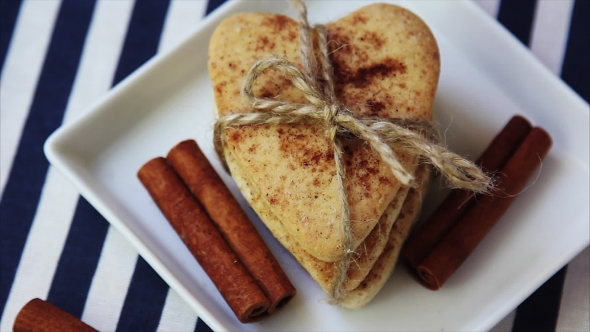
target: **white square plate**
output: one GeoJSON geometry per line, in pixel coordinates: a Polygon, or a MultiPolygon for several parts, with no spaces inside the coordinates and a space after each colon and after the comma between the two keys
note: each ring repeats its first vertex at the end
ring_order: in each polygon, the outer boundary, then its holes
{"type": "MultiPolygon", "coordinates": [[[[589,111],[586,103],[540,64],[521,44],[470,1],[407,1],[400,4],[420,15],[435,33],[441,50],[442,72],[435,104],[437,119],[452,150],[475,159],[513,114],[522,114],[534,123],[547,129],[554,139],[554,145],[535,181],[518,197],[513,206],[456,274],[437,292],[429,291],[413,281],[403,268],[398,268],[379,295],[363,309],[351,311],[327,304],[323,293],[299,265],[273,238],[243,200],[231,178],[221,170],[212,148],[213,96],[206,65],[209,37],[221,19],[234,13],[248,11],[265,11],[295,14],[284,1],[239,1],[228,3],[204,20],[198,29],[183,43],[168,53],[158,55],[114,88],[82,118],[61,128],[49,138],[45,148],[48,159],[75,184],[85,198],[128,239],[154,268],[214,330],[395,330],[412,331],[455,330],[488,330],[589,243],[589,111]],[[259,323],[243,325],[237,321],[213,285],[156,207],[136,177],[137,170],[152,157],[165,155],[177,142],[194,137],[245,208],[298,290],[298,296],[283,310],[259,323]]],[[[367,1],[309,1],[310,22],[322,23],[334,20],[365,5],[367,1]]],[[[427,216],[443,195],[439,192],[430,194],[423,213],[427,216]]]]}

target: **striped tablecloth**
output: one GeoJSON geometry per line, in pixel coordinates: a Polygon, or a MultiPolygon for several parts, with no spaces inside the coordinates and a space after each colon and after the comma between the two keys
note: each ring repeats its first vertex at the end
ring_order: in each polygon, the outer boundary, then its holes
{"type": "MultiPolygon", "coordinates": [[[[163,52],[179,42],[195,27],[199,19],[216,8],[222,0],[0,0],[0,103],[1,107],[0,222],[0,295],[1,331],[10,331],[16,314],[25,303],[36,297],[46,299],[102,331],[205,331],[209,329],[185,303],[162,280],[121,235],[109,225],[45,159],[42,148],[47,137],[62,124],[78,116],[112,87],[158,52],[163,52]]],[[[478,4],[516,36],[549,68],[588,102],[590,98],[590,0],[479,0],[478,4]]],[[[588,247],[492,330],[500,331],[589,331],[589,252],[588,247]]]]}

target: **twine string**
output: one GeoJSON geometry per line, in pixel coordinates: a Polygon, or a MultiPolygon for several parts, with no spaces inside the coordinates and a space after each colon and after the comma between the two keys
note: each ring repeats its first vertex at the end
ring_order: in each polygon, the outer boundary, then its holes
{"type": "Polygon", "coordinates": [[[341,142],[344,137],[353,136],[367,143],[389,167],[392,173],[404,186],[416,186],[413,175],[405,169],[393,149],[399,149],[420,157],[434,166],[448,181],[451,187],[467,189],[478,193],[485,192],[491,187],[491,179],[472,162],[453,153],[443,146],[436,130],[430,121],[406,119],[395,119],[371,117],[356,117],[348,108],[338,101],[335,93],[333,68],[329,59],[326,28],[322,25],[310,27],[307,18],[307,9],[301,0],[293,0],[292,3],[299,12],[300,52],[303,71],[299,69],[287,59],[274,56],[255,62],[248,72],[243,85],[242,94],[256,112],[232,114],[221,117],[216,121],[214,129],[214,143],[216,152],[225,168],[228,169],[223,150],[224,142],[223,132],[228,128],[266,124],[294,124],[307,123],[324,127],[326,139],[331,142],[334,155],[339,196],[342,204],[343,257],[338,264],[338,277],[334,282],[330,296],[336,304],[343,294],[343,286],[351,260],[353,240],[351,230],[350,211],[345,188],[345,172],[341,142]],[[270,69],[282,72],[303,94],[307,102],[303,103],[256,97],[253,92],[253,85],[261,75],[270,69]],[[312,36],[314,30],[317,35],[318,46],[317,59],[314,52],[312,36]],[[314,73],[314,70],[320,70],[321,83],[314,73]]]}

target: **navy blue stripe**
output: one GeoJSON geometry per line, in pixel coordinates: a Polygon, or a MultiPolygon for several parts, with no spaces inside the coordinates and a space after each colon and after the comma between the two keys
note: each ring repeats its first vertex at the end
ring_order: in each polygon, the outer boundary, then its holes
{"type": "Polygon", "coordinates": [[[161,278],[147,263],[143,258],[138,257],[130,287],[127,294],[116,330],[125,332],[130,331],[154,331],[157,329],[169,287],[161,278]]]}
{"type": "Polygon", "coordinates": [[[578,94],[588,102],[590,102],[590,60],[590,44],[589,40],[590,22],[590,1],[586,0],[576,0],[574,6],[570,26],[567,45],[563,63],[561,76],[566,83],[570,85],[578,94]]]}
{"type": "Polygon", "coordinates": [[[0,3],[0,74],[1,76],[4,63],[10,42],[18,15],[21,4],[21,0],[2,0],[0,3]]]}
{"type": "Polygon", "coordinates": [[[195,332],[213,332],[213,331],[202,319],[198,318],[197,321],[194,331],[195,332]]]}
{"type": "Polygon", "coordinates": [[[142,0],[136,2],[133,11],[123,49],[115,75],[113,85],[115,85],[138,68],[157,53],[160,37],[168,9],[170,0],[142,0]]]}
{"type": "MultiPolygon", "coordinates": [[[[82,315],[87,296],[101,253],[108,229],[108,222],[88,203],[84,199],[80,199],[77,206],[66,242],[53,281],[49,295],[50,301],[72,313],[82,315]]],[[[113,82],[114,86],[139,67],[156,53],[168,6],[170,1],[152,0],[142,0],[136,2],[133,11],[113,82]]],[[[141,283],[143,279],[152,280],[154,272],[145,272],[141,264],[139,270],[134,271],[133,281],[141,283]]],[[[162,289],[159,285],[153,288],[159,291],[159,295],[152,294],[155,300],[166,296],[167,288],[162,289]]],[[[130,301],[128,307],[132,306],[140,308],[148,303],[130,301]]],[[[122,320],[129,319],[129,314],[124,309],[120,316],[122,320]]],[[[153,292],[147,287],[141,287],[142,292],[153,292]]],[[[134,292],[134,282],[130,286],[130,292],[134,292]]],[[[164,300],[159,303],[152,304],[163,306],[164,300]]]]}
{"type": "Polygon", "coordinates": [[[554,332],[556,328],[558,317],[563,285],[565,278],[567,268],[565,267],[559,271],[536,291],[518,307],[514,320],[512,332],[527,332],[531,331],[540,332],[554,332]]]}
{"type": "Polygon", "coordinates": [[[216,9],[221,5],[227,1],[225,0],[209,0],[207,6],[206,11],[206,15],[210,14],[210,13],[216,9]]]}
{"type": "Polygon", "coordinates": [[[47,53],[29,112],[0,205],[0,259],[2,266],[0,270],[0,313],[4,310],[7,299],[37,207],[48,169],[48,164],[43,153],[43,145],[48,136],[60,126],[80,60],[82,50],[94,7],[95,0],[64,0],[60,8],[47,53]]]}
{"type": "Polygon", "coordinates": [[[527,45],[529,44],[536,4],[536,0],[502,0],[500,6],[497,19],[514,35],[523,43],[527,45]]]}
{"type": "MultiPolygon", "coordinates": [[[[108,230],[108,224],[101,216],[84,198],[80,197],[75,213],[77,220],[85,223],[84,227],[71,227],[53,279],[47,299],[51,303],[75,316],[80,318],[83,312],[87,296],[97,265],[97,258],[101,255],[102,246],[108,230]]],[[[64,222],[56,220],[55,222],[64,222]]]]}

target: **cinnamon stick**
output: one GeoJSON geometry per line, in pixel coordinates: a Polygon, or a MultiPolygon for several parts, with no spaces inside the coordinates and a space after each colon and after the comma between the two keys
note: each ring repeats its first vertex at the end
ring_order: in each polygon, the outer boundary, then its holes
{"type": "Polygon", "coordinates": [[[167,156],[169,162],[204,208],[227,242],[245,266],[270,301],[269,314],[284,306],[295,295],[296,291],[294,287],[246,214],[202,152],[194,140],[186,140],[176,145],[167,156]]]}
{"type": "MultiPolygon", "coordinates": [[[[468,210],[476,200],[472,191],[456,189],[451,191],[447,197],[431,216],[410,237],[402,249],[401,258],[409,267],[413,271],[435,247],[453,226],[468,210]]],[[[530,131],[532,127],[528,120],[518,115],[512,118],[492,141],[476,163],[487,173],[493,173],[503,167],[525,138],[530,131]]]]}
{"type": "Polygon", "coordinates": [[[550,136],[541,128],[534,127],[523,142],[499,173],[497,186],[500,190],[495,195],[479,196],[477,204],[473,205],[461,220],[457,223],[434,249],[417,267],[417,272],[423,284],[430,289],[438,290],[447,280],[463,263],[512,204],[515,199],[523,190],[528,181],[535,172],[548,152],[552,144],[550,136]]]}
{"type": "Polygon", "coordinates": [[[138,171],[138,177],[162,212],[215,285],[227,303],[241,322],[246,323],[255,321],[267,314],[269,301],[236,255],[225,241],[200,205],[193,197],[182,181],[165,159],[160,157],[149,161],[138,171]]]}
{"type": "Polygon", "coordinates": [[[13,332],[71,332],[95,332],[98,331],[83,322],[76,317],[68,313],[48,302],[35,298],[27,303],[20,311],[16,317],[13,326],[13,332]]]}

